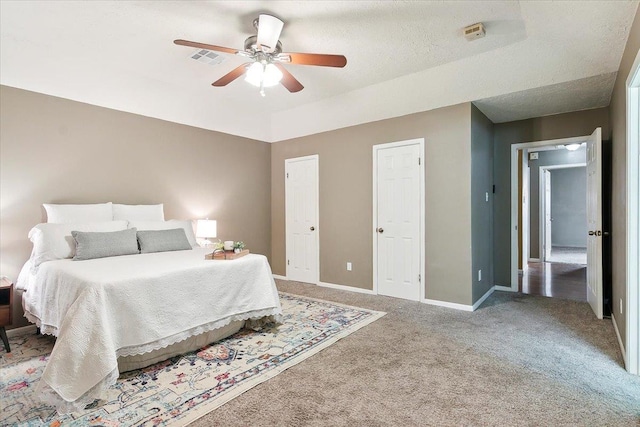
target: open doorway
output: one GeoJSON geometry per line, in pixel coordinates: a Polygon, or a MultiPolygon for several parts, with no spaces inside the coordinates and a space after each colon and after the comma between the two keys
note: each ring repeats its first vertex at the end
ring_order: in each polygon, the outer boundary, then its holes
{"type": "MultiPolygon", "coordinates": [[[[529,293],[572,298],[568,295],[559,295],[555,279],[559,278],[566,282],[572,282],[575,288],[581,286],[582,290],[586,280],[586,300],[592,308],[597,318],[602,318],[604,310],[602,258],[602,238],[604,234],[602,230],[602,152],[601,129],[597,128],[590,136],[515,144],[511,145],[511,217],[513,226],[511,232],[511,285],[503,290],[525,291],[523,278],[533,279],[527,283],[529,293]],[[587,163],[586,205],[588,229],[587,236],[587,267],[566,272],[566,267],[573,264],[551,263],[544,262],[545,256],[541,249],[541,243],[545,238],[541,236],[540,217],[544,215],[544,209],[541,216],[539,187],[541,170],[539,164],[533,165],[532,161],[541,160],[541,153],[564,150],[568,152],[582,150],[585,143],[586,154],[564,163],[587,163]],[[529,205],[530,221],[522,221],[522,203],[524,198],[529,205]],[[517,245],[525,241],[529,235],[528,258],[522,256],[528,250],[517,245]],[[519,182],[529,182],[528,199],[526,190],[520,189],[519,182]],[[537,262],[537,271],[532,269],[532,262],[537,262]],[[525,261],[528,268],[524,268],[525,261]],[[518,268],[521,262],[522,268],[518,268]]],[[[572,299],[584,300],[584,291],[579,290],[575,293],[583,295],[572,299]]],[[[554,161],[544,166],[554,166],[554,161]]],[[[555,162],[556,167],[563,162],[555,162]]],[[[554,240],[549,236],[548,241],[554,240]]]]}
{"type": "MultiPolygon", "coordinates": [[[[540,262],[571,264],[586,266],[587,262],[587,237],[588,233],[586,207],[587,203],[587,186],[586,163],[571,163],[539,166],[538,183],[539,195],[538,199],[539,209],[538,224],[540,249],[539,247],[540,262]]],[[[575,152],[558,151],[552,152],[558,158],[571,161],[578,157],[585,158],[587,152],[583,149],[575,152]]]]}
{"type": "Polygon", "coordinates": [[[573,144],[556,144],[520,149],[518,157],[522,172],[518,182],[520,199],[519,220],[522,236],[518,247],[521,269],[518,279],[518,290],[524,293],[587,302],[587,230],[586,207],[587,203],[586,143],[573,144]]]}

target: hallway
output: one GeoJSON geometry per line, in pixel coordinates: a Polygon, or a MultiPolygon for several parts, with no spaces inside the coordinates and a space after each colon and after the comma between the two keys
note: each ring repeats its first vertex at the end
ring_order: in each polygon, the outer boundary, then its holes
{"type": "Polygon", "coordinates": [[[523,275],[519,275],[519,291],[526,294],[568,299],[576,301],[587,302],[586,281],[586,265],[582,264],[552,263],[529,262],[527,272],[523,275]]]}

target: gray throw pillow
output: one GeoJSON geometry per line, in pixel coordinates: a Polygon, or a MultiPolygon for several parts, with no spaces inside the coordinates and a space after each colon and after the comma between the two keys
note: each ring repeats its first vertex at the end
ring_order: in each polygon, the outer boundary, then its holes
{"type": "Polygon", "coordinates": [[[91,259],[115,256],[135,254],[139,253],[136,235],[136,228],[110,232],[91,232],[71,231],[72,236],[76,243],[76,253],[72,260],[87,260],[91,259]]]}
{"type": "Polygon", "coordinates": [[[191,250],[192,247],[188,240],[185,232],[183,228],[175,228],[177,229],[159,230],[143,230],[136,232],[141,253],[147,253],[184,250],[191,250]]]}

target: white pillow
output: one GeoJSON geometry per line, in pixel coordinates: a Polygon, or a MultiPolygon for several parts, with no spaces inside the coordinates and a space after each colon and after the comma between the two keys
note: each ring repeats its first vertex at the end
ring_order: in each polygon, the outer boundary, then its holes
{"type": "Polygon", "coordinates": [[[149,205],[135,205],[113,204],[113,220],[142,221],[164,221],[163,204],[149,205]]]}
{"type": "Polygon", "coordinates": [[[199,246],[196,241],[192,221],[188,220],[170,220],[166,221],[129,221],[128,228],[136,228],[139,230],[166,230],[170,229],[183,228],[190,244],[193,248],[199,246]]]}
{"type": "Polygon", "coordinates": [[[113,215],[112,202],[98,204],[43,204],[47,214],[47,223],[90,223],[112,221],[113,215]]]}
{"type": "Polygon", "coordinates": [[[34,226],[29,233],[29,238],[34,246],[31,256],[31,260],[33,264],[33,268],[37,268],[43,262],[68,258],[72,258],[75,254],[75,242],[70,231],[101,232],[119,231],[127,229],[127,221],[107,221],[102,222],[67,224],[44,223],[34,226]]]}

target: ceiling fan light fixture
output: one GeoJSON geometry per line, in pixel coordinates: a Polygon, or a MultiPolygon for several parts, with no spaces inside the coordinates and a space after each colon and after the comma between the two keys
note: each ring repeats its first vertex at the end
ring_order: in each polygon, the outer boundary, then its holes
{"type": "Polygon", "coordinates": [[[273,52],[276,48],[284,23],[279,19],[271,15],[261,14],[258,19],[258,25],[257,44],[261,47],[264,52],[273,52]]]}
{"type": "Polygon", "coordinates": [[[255,62],[249,66],[246,73],[245,81],[257,87],[270,87],[278,85],[283,76],[282,72],[273,64],[263,64],[259,62],[255,62]]]}

